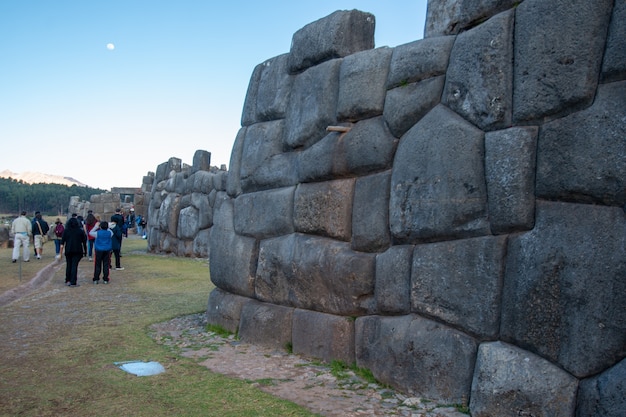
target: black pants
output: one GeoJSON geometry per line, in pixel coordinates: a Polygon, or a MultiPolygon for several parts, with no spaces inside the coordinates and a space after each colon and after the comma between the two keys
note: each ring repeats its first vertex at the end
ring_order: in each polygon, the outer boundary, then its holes
{"type": "Polygon", "coordinates": [[[116,268],[120,268],[121,267],[120,258],[120,250],[122,249],[113,249],[113,253],[115,257],[115,266],[116,268]]]}
{"type": "Polygon", "coordinates": [[[110,261],[111,251],[101,251],[95,250],[95,259],[94,274],[93,281],[99,281],[101,271],[103,274],[103,278],[105,282],[109,282],[110,261]]]}
{"type": "Polygon", "coordinates": [[[79,263],[82,258],[82,253],[71,253],[69,254],[65,254],[66,260],[66,274],[65,283],[69,282],[72,286],[77,284],[77,277],[78,267],[79,263]]]}

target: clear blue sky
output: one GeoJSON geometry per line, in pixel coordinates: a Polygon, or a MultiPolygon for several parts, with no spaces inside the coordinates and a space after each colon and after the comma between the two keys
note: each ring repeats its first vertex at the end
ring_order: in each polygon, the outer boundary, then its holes
{"type": "Polygon", "coordinates": [[[298,29],[337,10],[360,9],[376,16],[375,46],[396,46],[423,38],[427,0],[365,0],[361,1],[321,0],[310,2],[268,0],[260,2],[247,1],[175,0],[0,0],[0,171],[7,169],[17,173],[32,171],[72,177],[93,187],[139,187],[144,175],[173,156],[191,165],[194,152],[199,149],[212,152],[211,165],[228,165],[233,142],[240,127],[241,114],[248,84],[254,67],[267,59],[289,52],[292,36],[298,29]]]}

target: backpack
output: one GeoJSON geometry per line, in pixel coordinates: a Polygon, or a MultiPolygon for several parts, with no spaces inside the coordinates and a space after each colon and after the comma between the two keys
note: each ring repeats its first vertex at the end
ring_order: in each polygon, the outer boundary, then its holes
{"type": "Polygon", "coordinates": [[[62,223],[58,223],[55,227],[54,232],[57,237],[62,237],[64,231],[64,227],[62,223]]]}

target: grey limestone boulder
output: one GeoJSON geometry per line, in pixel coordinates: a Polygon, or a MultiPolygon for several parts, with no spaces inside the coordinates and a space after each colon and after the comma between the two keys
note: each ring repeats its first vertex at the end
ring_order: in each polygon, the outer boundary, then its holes
{"type": "Polygon", "coordinates": [[[169,193],[162,202],[160,207],[157,220],[160,231],[166,232],[173,236],[176,236],[178,228],[178,224],[180,209],[180,195],[175,193],[169,193]]]}
{"type": "Polygon", "coordinates": [[[613,367],[598,375],[588,379],[581,381],[578,393],[578,405],[576,417],[622,417],[626,408],[626,359],[623,359],[613,367]]]}
{"type": "Polygon", "coordinates": [[[457,36],[451,53],[442,102],[459,114],[483,130],[491,130],[511,126],[512,100],[513,17],[514,13],[510,10],[491,17],[488,21],[457,36]]]}
{"type": "Polygon", "coordinates": [[[350,241],[352,232],[352,207],[355,179],[339,179],[331,181],[301,184],[296,188],[293,205],[293,219],[295,231],[299,232],[325,236],[344,241],[350,241]]]}
{"type": "Polygon", "coordinates": [[[293,34],[288,63],[290,73],[300,72],[310,67],[331,59],[344,57],[365,50],[374,48],[375,17],[371,14],[356,10],[334,12],[327,16],[309,24],[308,24],[293,34]]]}
{"type": "Polygon", "coordinates": [[[255,191],[264,187],[269,188],[269,186],[262,181],[259,174],[270,162],[271,157],[282,153],[283,147],[284,120],[257,123],[248,127],[246,130],[244,142],[242,149],[241,158],[247,162],[240,166],[240,180],[241,188],[243,192],[255,191]]]}
{"type": "Polygon", "coordinates": [[[620,1],[615,1],[609,29],[602,67],[602,81],[607,82],[626,79],[626,27],[623,23],[626,19],[626,2],[620,1]]]}
{"type": "Polygon", "coordinates": [[[510,237],[503,290],[501,334],[503,339],[524,347],[560,365],[579,379],[603,371],[623,357],[626,338],[626,279],[626,216],[621,208],[565,203],[538,202],[535,227],[532,231],[510,237]]]}
{"type": "Polygon", "coordinates": [[[294,233],[293,220],[293,203],[295,187],[289,187],[279,189],[255,192],[241,195],[234,200],[234,228],[236,233],[240,235],[249,236],[260,239],[294,233]]]}
{"type": "Polygon", "coordinates": [[[341,59],[335,59],[311,68],[296,76],[294,82],[285,120],[286,124],[286,147],[293,149],[310,146],[318,141],[326,135],[326,127],[336,124],[336,113],[339,84],[339,73],[341,65],[341,59]]]}
{"type": "Polygon", "coordinates": [[[416,245],[413,253],[411,275],[411,311],[436,318],[472,334],[478,335],[482,339],[495,339],[499,336],[500,314],[500,299],[506,250],[506,237],[495,237],[488,236],[475,238],[428,244],[416,245]]]}
{"type": "Polygon", "coordinates": [[[410,245],[397,245],[391,247],[384,252],[377,255],[376,260],[376,271],[375,294],[376,308],[378,313],[394,315],[399,314],[409,314],[411,307],[411,271],[413,251],[414,247],[410,245]]]}
{"type": "Polygon", "coordinates": [[[247,129],[244,127],[239,130],[235,139],[231,153],[229,164],[230,169],[229,169],[227,177],[226,191],[230,197],[235,197],[242,193],[241,184],[241,169],[242,161],[241,161],[247,129]]]}
{"type": "Polygon", "coordinates": [[[314,144],[306,149],[298,153],[297,168],[297,176],[298,182],[303,183],[326,180],[333,178],[334,167],[337,156],[336,150],[338,145],[339,138],[346,133],[331,132],[314,144]]]}
{"type": "Polygon", "coordinates": [[[463,333],[433,321],[413,315],[392,317],[370,316],[357,318],[355,326],[356,366],[369,368],[378,380],[410,394],[457,404],[468,404],[477,348],[476,341],[463,333]]]}
{"type": "Polygon", "coordinates": [[[477,236],[489,234],[489,225],[487,219],[487,197],[484,170],[484,133],[467,122],[444,106],[440,105],[435,108],[402,137],[396,153],[392,172],[390,206],[390,226],[393,238],[399,243],[411,243],[477,236]]]}
{"type": "Polygon", "coordinates": [[[262,64],[262,68],[257,93],[256,114],[255,121],[266,121],[284,118],[289,100],[291,89],[293,82],[293,76],[289,75],[287,66],[288,56],[289,55],[285,54],[266,61],[262,64]]]}
{"type": "Polygon", "coordinates": [[[243,106],[241,120],[241,124],[244,128],[257,122],[256,115],[257,96],[262,72],[265,68],[263,62],[255,67],[250,78],[245,99],[243,106]]]}
{"type": "Polygon", "coordinates": [[[209,259],[210,251],[210,235],[211,229],[205,229],[199,231],[193,240],[193,252],[196,257],[205,258],[209,259]]]}
{"type": "Polygon", "coordinates": [[[333,173],[335,177],[351,176],[376,172],[391,168],[398,141],[388,130],[382,117],[375,117],[370,119],[363,120],[353,125],[350,131],[338,137],[334,148],[333,173]]]}
{"type": "Polygon", "coordinates": [[[597,203],[623,206],[626,202],[626,81],[600,85],[594,104],[589,108],[546,124],[540,131],[537,153],[537,196],[549,199],[597,203]]]}
{"type": "Polygon", "coordinates": [[[344,58],[341,65],[339,77],[339,92],[337,108],[337,120],[342,121],[356,121],[380,115],[383,113],[387,80],[392,49],[385,47],[359,52],[344,58]]]}
{"type": "Polygon", "coordinates": [[[613,0],[554,0],[547,2],[543,0],[525,0],[516,8],[515,29],[513,120],[517,122],[538,120],[588,106],[593,100],[600,73],[600,69],[613,0]]]}
{"type": "Polygon", "coordinates": [[[180,210],[178,224],[178,229],[175,235],[183,239],[193,239],[199,230],[199,221],[198,209],[192,206],[190,206],[180,210]]]}
{"type": "Polygon", "coordinates": [[[347,243],[338,242],[330,239],[297,234],[263,240],[260,245],[255,292],[257,299],[276,304],[346,316],[361,315],[371,310],[374,289],[375,255],[352,251],[347,243]]]}
{"type": "Polygon", "coordinates": [[[238,335],[243,342],[284,349],[292,339],[292,324],[293,308],[259,302],[252,299],[250,302],[243,304],[242,308],[238,335]]]}
{"type": "Polygon", "coordinates": [[[318,358],[328,362],[339,360],[350,365],[355,362],[354,349],[354,320],[350,318],[306,310],[296,309],[293,314],[292,344],[294,353],[318,358]]]}
{"type": "Polygon", "coordinates": [[[391,237],[389,231],[389,198],[391,171],[386,171],[381,173],[360,177],[356,180],[353,203],[352,214],[352,249],[359,251],[370,252],[382,251],[391,245],[391,237]]]}
{"type": "Polygon", "coordinates": [[[521,0],[474,0],[470,1],[448,0],[428,0],[428,3],[424,36],[428,38],[436,36],[456,34],[466,29],[470,28],[496,14],[503,11],[516,6],[521,0]]]}
{"type": "Polygon", "coordinates": [[[440,103],[445,81],[445,76],[437,76],[435,77],[397,87],[388,91],[386,97],[383,114],[391,132],[395,137],[400,137],[405,133],[422,118],[433,108],[440,103]]]}
{"type": "Polygon", "coordinates": [[[209,171],[211,167],[210,163],[211,161],[211,153],[205,150],[196,150],[193,156],[191,171],[192,174],[201,171],[209,171]]]}
{"type": "Polygon", "coordinates": [[[535,176],[537,137],[538,129],[534,127],[516,127],[507,129],[485,133],[485,172],[487,184],[489,215],[491,230],[494,234],[508,233],[521,230],[531,230],[534,224],[535,206],[535,176]]]}
{"type": "Polygon", "coordinates": [[[511,345],[499,341],[481,344],[478,353],[471,394],[470,410],[472,417],[511,416],[573,416],[578,385],[577,379],[553,364],[538,356],[511,345]]]}
{"type": "Polygon", "coordinates": [[[393,49],[388,78],[387,83],[387,88],[391,89],[446,74],[450,53],[454,43],[455,36],[443,36],[424,39],[397,46],[393,49]]]}
{"type": "Polygon", "coordinates": [[[256,242],[254,238],[237,235],[234,230],[233,221],[233,201],[222,197],[220,202],[216,205],[214,214],[215,222],[210,235],[210,271],[211,281],[219,288],[232,293],[254,298],[254,278],[256,262],[258,251],[256,242]]]}
{"type": "Polygon", "coordinates": [[[215,288],[209,295],[206,315],[208,323],[219,326],[233,333],[237,333],[239,326],[242,310],[244,305],[251,301],[250,298],[240,296],[215,288]]]}
{"type": "Polygon", "coordinates": [[[206,193],[191,193],[191,202],[192,206],[198,210],[198,218],[197,220],[199,229],[205,229],[212,226],[213,222],[213,208],[210,202],[209,196],[212,194],[206,193]]]}

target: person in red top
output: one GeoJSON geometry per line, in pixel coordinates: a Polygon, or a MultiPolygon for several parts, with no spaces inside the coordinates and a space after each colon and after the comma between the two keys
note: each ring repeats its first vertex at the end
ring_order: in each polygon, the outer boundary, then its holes
{"type": "Polygon", "coordinates": [[[93,247],[94,247],[95,237],[91,236],[90,232],[91,232],[97,223],[97,219],[93,213],[90,209],[87,216],[85,220],[85,229],[88,239],[88,256],[90,261],[92,261],[93,247]]]}

